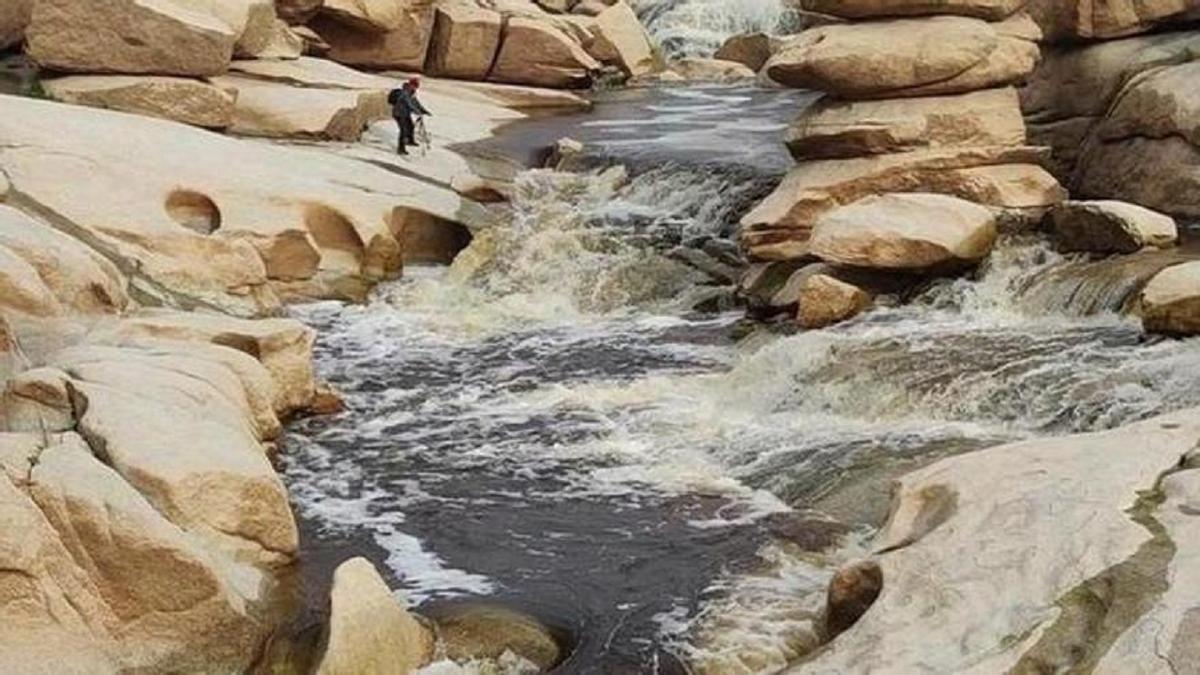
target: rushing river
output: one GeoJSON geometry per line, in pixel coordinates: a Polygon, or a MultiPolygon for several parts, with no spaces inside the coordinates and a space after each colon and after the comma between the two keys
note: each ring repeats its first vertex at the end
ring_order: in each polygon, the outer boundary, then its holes
{"type": "MultiPolygon", "coordinates": [[[[286,441],[284,473],[303,523],[306,572],[318,586],[337,562],[355,553],[370,556],[411,599],[431,612],[464,599],[483,599],[524,610],[558,631],[573,651],[559,673],[774,672],[810,646],[831,567],[851,556],[884,512],[889,477],[936,458],[1030,436],[1105,428],[1200,402],[1200,351],[1197,342],[1152,339],[1119,313],[1137,287],[1129,278],[1146,276],[1175,254],[1146,255],[1122,263],[1064,259],[1035,239],[1008,239],[975,278],[936,283],[905,307],[884,308],[835,329],[803,333],[760,330],[744,340],[738,314],[698,314],[690,308],[709,291],[707,277],[665,255],[666,249],[726,236],[762,176],[747,176],[741,152],[754,139],[733,135],[703,163],[681,151],[679,163],[641,162],[628,180],[618,169],[571,175],[537,169],[521,175],[508,222],[478,236],[450,268],[415,268],[363,306],[313,305],[297,312],[320,332],[317,356],[321,374],[345,393],[348,412],[299,424],[286,441]]],[[[747,93],[733,89],[673,97],[662,115],[676,121],[747,93]]],[[[608,162],[621,154],[601,134],[592,139],[608,162]]],[[[664,135],[647,127],[644,154],[664,135]]],[[[781,123],[769,113],[748,131],[781,123]]]]}

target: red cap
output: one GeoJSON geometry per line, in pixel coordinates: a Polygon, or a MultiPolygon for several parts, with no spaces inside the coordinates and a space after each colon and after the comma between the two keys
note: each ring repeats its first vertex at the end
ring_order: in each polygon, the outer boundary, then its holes
{"type": "Polygon", "coordinates": [[[420,79],[415,77],[410,79],[407,83],[414,88],[419,88],[420,84],[420,79]]]}

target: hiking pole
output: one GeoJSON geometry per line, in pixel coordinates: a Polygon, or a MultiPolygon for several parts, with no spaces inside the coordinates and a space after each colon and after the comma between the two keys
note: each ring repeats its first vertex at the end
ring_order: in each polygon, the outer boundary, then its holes
{"type": "Polygon", "coordinates": [[[425,117],[422,115],[417,117],[415,134],[418,146],[420,147],[422,156],[426,155],[431,148],[431,140],[425,124],[425,117]]]}

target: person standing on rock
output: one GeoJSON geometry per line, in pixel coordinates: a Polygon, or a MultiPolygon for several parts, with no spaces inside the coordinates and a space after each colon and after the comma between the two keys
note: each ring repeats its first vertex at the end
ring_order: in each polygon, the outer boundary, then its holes
{"type": "Polygon", "coordinates": [[[417,99],[416,94],[420,86],[420,79],[412,78],[399,88],[389,92],[388,100],[392,107],[393,116],[399,127],[398,154],[407,155],[407,147],[416,145],[414,115],[428,116],[432,114],[417,99]]]}

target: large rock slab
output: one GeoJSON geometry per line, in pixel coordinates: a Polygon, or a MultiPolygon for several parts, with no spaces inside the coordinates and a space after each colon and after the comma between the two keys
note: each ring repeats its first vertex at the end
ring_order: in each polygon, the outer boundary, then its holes
{"type": "Polygon", "coordinates": [[[406,227],[445,223],[479,225],[491,219],[481,207],[458,196],[451,188],[396,174],[378,166],[325,152],[250,143],[154,119],[6,96],[0,134],[11,144],[0,147],[0,159],[12,183],[13,198],[112,260],[130,280],[135,295],[146,303],[188,308],[207,308],[240,315],[257,315],[279,311],[274,287],[284,283],[297,296],[362,298],[372,283],[397,275],[402,261],[401,241],[406,227]],[[61,190],[64,181],[72,181],[73,190],[61,190]]]}
{"type": "Polygon", "coordinates": [[[768,260],[785,259],[804,255],[809,231],[822,213],[871,195],[889,192],[924,192],[950,195],[985,205],[1018,210],[1037,210],[1052,206],[1066,198],[1066,191],[1041,167],[1030,162],[1039,162],[1041,153],[1031,148],[977,148],[926,150],[880,155],[866,158],[812,161],[800,164],[785,177],[780,186],[742,219],[741,244],[751,257],[768,260]]]}
{"type": "Polygon", "coordinates": [[[805,110],[789,129],[786,138],[789,149],[798,160],[854,157],[923,148],[986,146],[1019,146],[1025,144],[1025,125],[1016,91],[1013,87],[974,92],[962,95],[869,101],[845,101],[824,97],[805,110]]]}
{"type": "Polygon", "coordinates": [[[1197,8],[1193,0],[1030,0],[1026,8],[1042,26],[1049,39],[1063,41],[1084,38],[1110,39],[1145,32],[1162,22],[1195,13],[1197,8]]]}
{"type": "Polygon", "coordinates": [[[167,119],[206,128],[223,129],[231,125],[234,117],[235,94],[226,89],[192,79],[156,76],[93,75],[89,76],[73,76],[43,80],[43,87],[52,98],[63,102],[121,111],[167,119]]]}
{"type": "Polygon", "coordinates": [[[500,12],[467,4],[446,4],[438,7],[425,70],[429,75],[472,80],[483,80],[487,77],[500,45],[503,21],[500,12]]]}
{"type": "Polygon", "coordinates": [[[391,29],[384,31],[368,30],[348,25],[341,20],[321,15],[309,24],[330,47],[328,58],[349,65],[369,68],[420,71],[425,63],[434,21],[433,9],[426,4],[412,5],[401,4],[401,9],[391,29]]]}
{"type": "Polygon", "coordinates": [[[1193,542],[1181,537],[1176,515],[1156,506],[1161,476],[1179,467],[1200,440],[1200,411],[1190,409],[1107,432],[1024,441],[945,460],[901,478],[889,521],[874,544],[884,584],[877,601],[854,626],[793,672],[1065,672],[1075,668],[1097,672],[1163,672],[1162,653],[1180,653],[1183,643],[1175,637],[1182,609],[1195,602],[1189,574],[1171,575],[1171,546],[1191,554],[1193,542]],[[1171,620],[1142,632],[1146,611],[1171,620]],[[1139,645],[1133,654],[1114,645],[1139,645]],[[1137,668],[1120,667],[1120,662],[1140,664],[1137,668]],[[1165,591],[1166,603],[1154,602],[1165,591]]]}
{"type": "Polygon", "coordinates": [[[212,78],[212,83],[219,88],[236,92],[233,119],[228,131],[235,134],[281,138],[308,138],[321,140],[356,141],[371,122],[391,118],[384,91],[368,91],[296,87],[231,75],[212,78]]]}
{"type": "Polygon", "coordinates": [[[880,98],[959,93],[1020,82],[1032,72],[1040,56],[1035,42],[1003,33],[991,24],[977,19],[949,16],[824,26],[808,30],[787,42],[767,63],[765,70],[770,79],[786,86],[824,91],[845,98],[880,98]]]}
{"type": "Polygon", "coordinates": [[[1194,85],[1200,77],[1200,60],[1167,67],[1147,73],[1122,91],[1118,100],[1098,128],[1097,133],[1102,141],[1123,139],[1136,136],[1150,138],[1180,137],[1195,146],[1200,146],[1200,93],[1194,85]]]}
{"type": "Polygon", "coordinates": [[[801,6],[806,10],[822,14],[852,19],[861,19],[885,17],[934,15],[955,15],[971,17],[992,21],[998,21],[1011,15],[1025,5],[1025,0],[807,0],[801,0],[801,6]]]}
{"type": "Polygon", "coordinates": [[[1098,199],[1115,199],[1134,203],[1181,218],[1200,218],[1200,148],[1179,137],[1156,139],[1133,137],[1126,139],[1096,143],[1089,148],[1078,170],[1076,192],[1081,198],[1098,199]]]}
{"type": "Polygon", "coordinates": [[[233,401],[228,393],[241,385],[239,377],[222,364],[158,353],[148,349],[79,347],[56,356],[54,364],[72,376],[71,388],[80,432],[105,460],[172,522],[219,549],[262,565],[288,562],[297,550],[298,536],[285,491],[258,440],[246,400],[233,401]]]}
{"type": "Polygon", "coordinates": [[[1175,335],[1200,335],[1200,262],[1190,262],[1166,268],[1149,281],[1140,297],[1140,310],[1145,328],[1151,332],[1175,335]]]}
{"type": "Polygon", "coordinates": [[[238,34],[228,24],[214,16],[167,0],[100,0],[84,3],[73,0],[37,0],[26,34],[28,54],[43,67],[70,72],[155,74],[203,76],[219,74],[228,66],[238,34]]]}
{"type": "Polygon", "coordinates": [[[876,269],[899,270],[922,270],[955,268],[980,262],[989,254],[997,236],[996,215],[992,210],[964,200],[943,195],[917,194],[885,194],[868,198],[831,211],[820,218],[813,229],[809,243],[810,253],[830,263],[876,269]]]}
{"type": "Polygon", "coordinates": [[[362,673],[413,673],[430,661],[434,652],[433,634],[406,610],[387,587],[372,564],[364,558],[354,558],[343,563],[335,570],[330,600],[330,617],[324,653],[316,670],[317,675],[356,675],[362,673]]]}
{"type": "Polygon", "coordinates": [[[1175,221],[1170,217],[1136,205],[1114,201],[1066,201],[1052,209],[1051,218],[1059,248],[1065,251],[1113,254],[1118,253],[1133,253],[1147,246],[1164,247],[1175,245],[1179,237],[1175,221]]]}
{"type": "Polygon", "coordinates": [[[405,14],[419,3],[411,0],[325,0],[322,9],[324,14],[344,24],[361,30],[383,33],[399,30],[405,26],[407,20],[405,14]]]}
{"type": "Polygon", "coordinates": [[[0,559],[5,628],[0,637],[0,668],[7,672],[47,672],[46,664],[52,662],[54,672],[75,673],[170,670],[197,671],[247,669],[265,634],[264,626],[250,616],[249,603],[257,600],[255,585],[262,581],[259,572],[226,559],[219,560],[166,520],[119,475],[99,461],[77,435],[0,434],[0,559]]]}
{"type": "Polygon", "coordinates": [[[546,21],[522,17],[513,17],[506,24],[503,40],[489,79],[498,82],[562,88],[581,88],[589,85],[593,74],[601,70],[601,64],[585,51],[581,45],[568,34],[546,21]]]}

